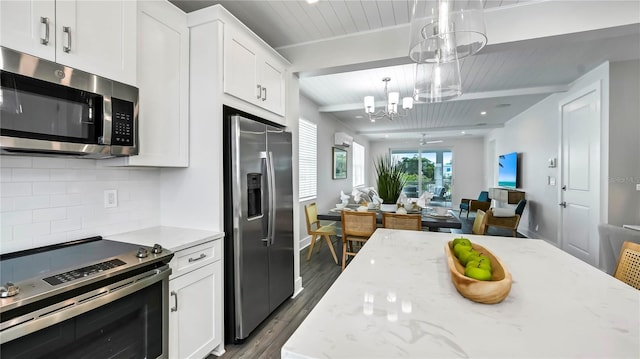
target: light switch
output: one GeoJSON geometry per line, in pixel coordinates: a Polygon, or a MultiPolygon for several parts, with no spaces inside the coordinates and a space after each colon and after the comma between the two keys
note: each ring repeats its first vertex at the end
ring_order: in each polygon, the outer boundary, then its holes
{"type": "Polygon", "coordinates": [[[640,191],[640,184],[636,184],[636,191],[640,191]]]}
{"type": "Polygon", "coordinates": [[[557,185],[556,184],[556,178],[553,176],[548,176],[548,185],[553,186],[557,185]]]}

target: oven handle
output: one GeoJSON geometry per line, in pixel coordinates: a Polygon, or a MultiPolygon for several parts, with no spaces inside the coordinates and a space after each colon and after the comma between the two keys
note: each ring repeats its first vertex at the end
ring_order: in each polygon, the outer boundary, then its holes
{"type": "Polygon", "coordinates": [[[165,281],[163,288],[163,297],[167,295],[168,289],[168,278],[172,271],[168,264],[159,268],[148,271],[135,276],[77,296],[27,314],[23,316],[14,318],[0,324],[0,345],[8,342],[87,312],[133,293],[161,281],[165,281]]]}

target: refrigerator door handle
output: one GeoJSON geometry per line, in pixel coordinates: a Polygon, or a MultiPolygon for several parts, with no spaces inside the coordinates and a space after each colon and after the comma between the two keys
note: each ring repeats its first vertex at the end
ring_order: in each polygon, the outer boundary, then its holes
{"type": "Polygon", "coordinates": [[[276,196],[274,172],[273,163],[273,154],[270,150],[267,153],[267,183],[269,194],[268,202],[269,208],[268,233],[268,245],[272,245],[274,243],[275,225],[275,200],[276,196]]]}

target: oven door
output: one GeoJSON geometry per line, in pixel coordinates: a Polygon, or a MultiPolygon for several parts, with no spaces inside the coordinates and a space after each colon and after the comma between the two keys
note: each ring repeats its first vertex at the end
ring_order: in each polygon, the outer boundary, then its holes
{"type": "Polygon", "coordinates": [[[2,357],[16,358],[168,358],[168,277],[171,271],[167,265],[77,296],[7,321],[3,322],[0,336],[2,357]]]}

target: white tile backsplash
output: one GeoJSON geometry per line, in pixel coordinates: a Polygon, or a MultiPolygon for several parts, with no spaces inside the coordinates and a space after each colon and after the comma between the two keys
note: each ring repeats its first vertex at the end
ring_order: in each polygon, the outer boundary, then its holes
{"type": "Polygon", "coordinates": [[[103,167],[97,160],[14,156],[0,156],[0,253],[4,253],[52,244],[98,235],[107,235],[146,228],[160,224],[160,170],[155,168],[129,168],[103,167]],[[108,189],[118,190],[118,208],[103,208],[103,192],[108,189]]]}

